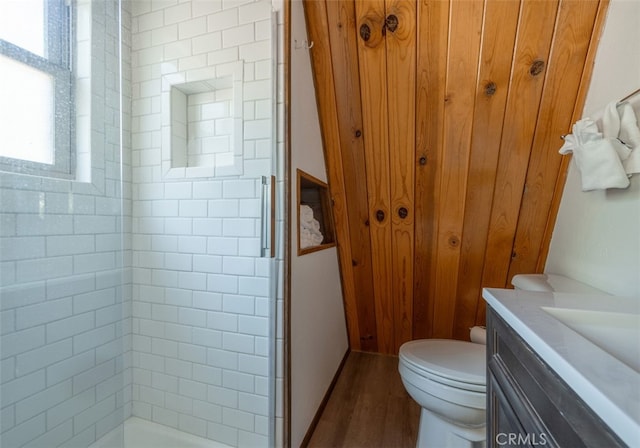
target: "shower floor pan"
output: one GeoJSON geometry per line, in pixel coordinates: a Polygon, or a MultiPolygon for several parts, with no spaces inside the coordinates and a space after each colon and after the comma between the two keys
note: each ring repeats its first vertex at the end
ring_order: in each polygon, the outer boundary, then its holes
{"type": "Polygon", "coordinates": [[[130,417],[119,427],[106,434],[88,448],[122,448],[123,432],[124,430],[124,448],[231,448],[224,444],[190,434],[136,417],[130,417]]]}

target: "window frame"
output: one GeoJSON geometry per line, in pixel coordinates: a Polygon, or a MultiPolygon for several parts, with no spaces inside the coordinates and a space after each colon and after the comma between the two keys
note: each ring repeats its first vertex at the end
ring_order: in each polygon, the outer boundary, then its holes
{"type": "Polygon", "coordinates": [[[0,156],[0,170],[17,173],[63,178],[73,178],[75,173],[75,146],[74,142],[75,128],[74,103],[75,79],[72,61],[73,26],[72,19],[72,6],[68,0],[43,0],[45,8],[45,36],[46,42],[45,57],[35,54],[24,48],[0,38],[0,54],[37,70],[51,77],[53,82],[54,119],[53,117],[54,138],[53,145],[54,155],[52,164],[36,162],[23,159],[0,156]]]}

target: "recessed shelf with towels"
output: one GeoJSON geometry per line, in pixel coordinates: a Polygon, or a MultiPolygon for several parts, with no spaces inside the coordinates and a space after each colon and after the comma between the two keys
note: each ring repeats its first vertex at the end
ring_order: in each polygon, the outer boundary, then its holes
{"type": "Polygon", "coordinates": [[[297,212],[298,256],[335,246],[335,234],[331,210],[331,202],[327,184],[305,172],[297,169],[297,195],[298,203],[297,212]]]}

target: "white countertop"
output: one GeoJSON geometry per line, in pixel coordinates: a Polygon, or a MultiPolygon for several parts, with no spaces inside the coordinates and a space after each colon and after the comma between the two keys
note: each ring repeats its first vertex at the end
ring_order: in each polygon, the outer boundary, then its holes
{"type": "Polygon", "coordinates": [[[625,298],[602,294],[584,294],[549,292],[532,292],[520,290],[485,288],[482,293],[485,300],[524,340],[592,409],[627,445],[640,448],[640,373],[608,353],[543,310],[542,307],[599,311],[633,314],[640,314],[640,298],[625,298]]]}

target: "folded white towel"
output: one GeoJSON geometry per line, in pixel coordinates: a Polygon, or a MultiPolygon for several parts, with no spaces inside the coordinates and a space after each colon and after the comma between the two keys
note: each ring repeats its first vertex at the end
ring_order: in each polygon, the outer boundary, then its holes
{"type": "Polygon", "coordinates": [[[627,188],[630,183],[622,164],[622,158],[626,159],[630,150],[614,138],[603,138],[596,125],[591,119],[585,118],[575,123],[572,129],[572,134],[566,136],[564,144],[559,152],[563,154],[573,153],[576,164],[581,173],[582,191],[589,191],[597,189],[620,188],[627,188]]]}
{"type": "Polygon", "coordinates": [[[631,105],[627,102],[618,103],[612,102],[607,105],[603,117],[603,134],[605,138],[615,138],[622,142],[629,150],[628,157],[621,158],[626,174],[640,173],[640,128],[638,127],[637,118],[631,105]]]}
{"type": "Polygon", "coordinates": [[[629,156],[623,163],[625,171],[628,175],[638,173],[640,173],[640,147],[635,147],[631,152],[629,156]]]}

